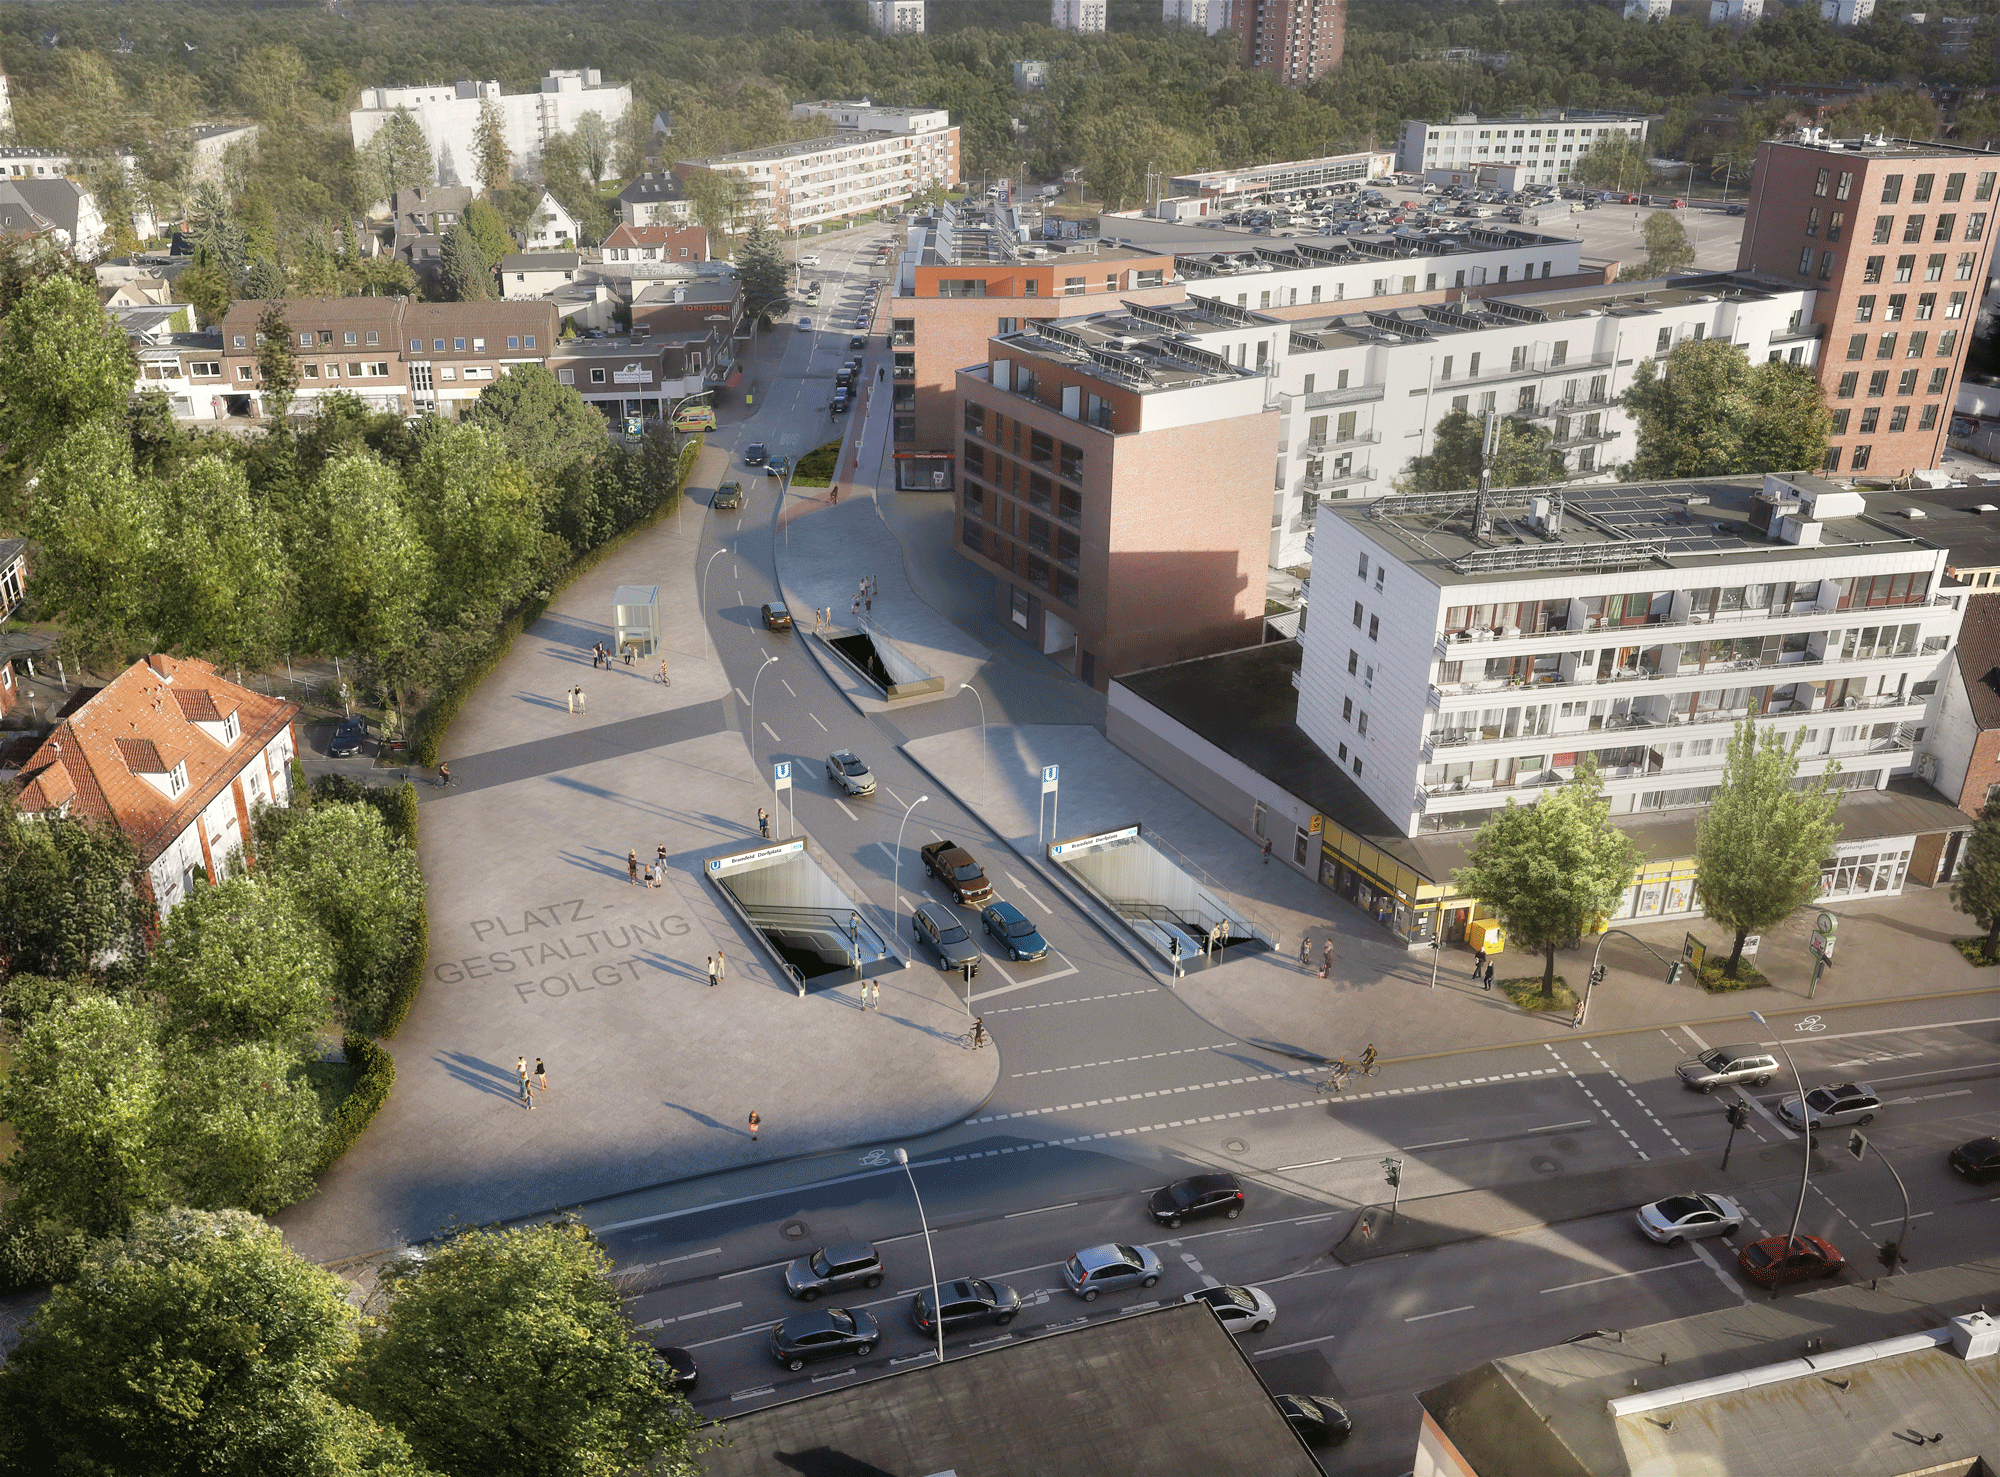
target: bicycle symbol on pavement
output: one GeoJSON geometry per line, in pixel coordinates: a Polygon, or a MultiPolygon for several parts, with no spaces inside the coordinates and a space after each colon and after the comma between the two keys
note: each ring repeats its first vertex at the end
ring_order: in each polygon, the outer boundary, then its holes
{"type": "Polygon", "coordinates": [[[892,1157],[888,1150],[877,1148],[860,1157],[859,1163],[866,1167],[879,1167],[892,1162],[892,1157]]]}
{"type": "Polygon", "coordinates": [[[1811,1033],[1824,1031],[1827,1027],[1819,1015],[1808,1015],[1795,1022],[1794,1031],[1811,1033]]]}

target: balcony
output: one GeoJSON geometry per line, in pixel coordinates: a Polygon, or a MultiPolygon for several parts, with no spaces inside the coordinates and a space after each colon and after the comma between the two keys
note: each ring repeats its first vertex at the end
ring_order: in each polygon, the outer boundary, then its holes
{"type": "Polygon", "coordinates": [[[1611,351],[1582,357],[1566,359],[1559,363],[1538,361],[1502,371],[1496,370],[1478,374],[1439,379],[1430,387],[1433,394],[1452,393],[1464,388],[1484,386],[1507,381],[1571,373],[1614,365],[1615,356],[1611,351]]]}
{"type": "Polygon", "coordinates": [[[1315,392],[1301,396],[1302,408],[1308,410],[1331,406],[1355,404],[1383,400],[1385,393],[1385,386],[1377,384],[1315,392]]]}
{"type": "Polygon", "coordinates": [[[1371,467],[1361,467],[1340,471],[1329,471],[1317,474],[1307,473],[1301,480],[1301,487],[1307,491],[1320,491],[1328,489],[1349,486],[1373,480],[1375,475],[1371,467]]]}
{"type": "Polygon", "coordinates": [[[1554,628],[1539,632],[1522,632],[1517,630],[1448,632],[1440,640],[1459,655],[1467,645],[1573,642],[1580,637],[1594,638],[1599,644],[1614,639],[1624,644],[1648,641],[1654,631],[1688,627],[1715,628],[1762,621],[1831,622],[1839,625],[1889,622],[1899,612],[1921,612],[1930,608],[1952,606],[1953,596],[1939,595],[1927,600],[1900,606],[1881,606],[1840,611],[1815,607],[1797,610],[1774,608],[1707,613],[1698,616],[1649,618],[1644,624],[1612,626],[1589,624],[1576,629],[1554,628]]]}
{"type": "Polygon", "coordinates": [[[1345,448],[1378,444],[1381,438],[1378,432],[1370,430],[1342,438],[1309,437],[1302,446],[1305,454],[1314,455],[1345,448]]]}
{"type": "MultiPolygon", "coordinates": [[[[1635,742],[1652,743],[1656,734],[1684,728],[1740,723],[1751,714],[1749,708],[1718,708],[1688,713],[1621,715],[1606,716],[1598,727],[1506,735],[1486,733],[1483,728],[1434,730],[1426,736],[1421,752],[1424,762],[1432,762],[1435,755],[1482,745],[1563,746],[1588,747],[1600,735],[1618,735],[1635,742]]],[[[1836,708],[1776,708],[1759,715],[1762,720],[1835,720],[1909,711],[1921,712],[1931,699],[1890,694],[1875,698],[1847,700],[1836,708]]]]}
{"type": "Polygon", "coordinates": [[[1825,325],[1820,323],[1806,323],[1797,327],[1773,332],[1767,341],[1772,345],[1818,339],[1824,336],[1825,325]]]}
{"type": "Polygon", "coordinates": [[[1570,399],[1556,399],[1543,402],[1526,411],[1516,410],[1509,413],[1511,417],[1534,420],[1548,419],[1563,415],[1577,415],[1617,408],[1620,402],[1618,397],[1585,397],[1570,399]]]}
{"type": "MultiPolygon", "coordinates": [[[[1602,444],[1617,439],[1620,432],[1613,430],[1577,433],[1566,437],[1552,440],[1549,445],[1551,449],[1564,450],[1591,445],[1602,444]]],[[[1593,467],[1592,471],[1602,470],[1593,467]]]]}

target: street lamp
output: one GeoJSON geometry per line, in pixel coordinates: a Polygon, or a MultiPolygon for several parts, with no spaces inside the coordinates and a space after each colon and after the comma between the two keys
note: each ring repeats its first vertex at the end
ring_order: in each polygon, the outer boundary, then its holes
{"type": "Polygon", "coordinates": [[[705,590],[709,570],[715,558],[725,551],[724,547],[720,547],[710,555],[703,568],[701,586],[701,598],[702,608],[705,614],[706,609],[705,590]]]}
{"type": "Polygon", "coordinates": [[[916,1186],[906,1150],[898,1146],[894,1151],[895,1161],[904,1168],[917,1204],[926,1242],[927,1255],[930,1264],[933,1293],[933,1314],[936,1333],[939,1364],[945,1363],[941,1300],[930,1231],[919,1192],[916,1186]]]}
{"type": "MultiPolygon", "coordinates": [[[[1786,1062],[1801,1096],[1801,1114],[1804,1150],[1799,1191],[1792,1224],[1783,1249],[1783,1256],[1774,1274],[1773,1301],[1777,1298],[1782,1285],[1783,1267],[1788,1264],[1797,1237],[1809,1175],[1811,1148],[1811,1112],[1805,1101],[1803,1082],[1782,1040],[1774,1042],[1786,1062]]],[[[1748,1017],[1760,1025],[1769,1026],[1768,1021],[1760,1012],[1752,1010],[1748,1017]]]]}
{"type": "MultiPolygon", "coordinates": [[[[750,696],[750,730],[748,734],[753,767],[756,763],[755,752],[756,746],[755,731],[756,727],[755,706],[757,687],[763,673],[771,665],[776,664],[777,658],[767,652],[754,679],[750,696]]],[[[774,780],[772,792],[772,808],[774,813],[778,805],[774,780]]]]}
{"type": "MultiPolygon", "coordinates": [[[[899,877],[901,846],[905,827],[910,814],[916,805],[927,802],[930,797],[923,795],[910,802],[899,825],[897,845],[893,856],[891,909],[892,917],[892,947],[900,932],[899,877]]],[[[909,960],[909,954],[905,950],[905,960],[909,960]]]]}
{"type": "Polygon", "coordinates": [[[978,704],[981,716],[981,743],[988,770],[989,788],[996,792],[989,796],[988,805],[996,804],[998,799],[993,772],[993,762],[987,736],[987,726],[983,706],[983,697],[968,683],[961,682],[961,690],[971,693],[978,704]]]}

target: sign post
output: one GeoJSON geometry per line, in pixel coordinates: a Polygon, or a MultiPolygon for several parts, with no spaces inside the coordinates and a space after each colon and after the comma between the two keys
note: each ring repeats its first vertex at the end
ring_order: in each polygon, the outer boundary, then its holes
{"type": "Polygon", "coordinates": [[[1398,1212],[1400,1195],[1400,1186],[1404,1161],[1400,1157],[1388,1156],[1379,1160],[1387,1185],[1392,1188],[1392,1205],[1391,1224],[1395,1221],[1398,1212]]]}
{"type": "Polygon", "coordinates": [[[1814,955],[1814,965],[1808,995],[1809,1000],[1815,997],[1817,986],[1824,971],[1833,961],[1837,939],[1838,921],[1836,915],[1823,911],[1818,914],[1814,932],[1809,942],[1809,947],[1814,955]]]}
{"type": "MultiPolygon", "coordinates": [[[[1050,813],[1050,824],[1049,831],[1051,840],[1057,828],[1056,815],[1056,807],[1059,803],[1059,765],[1047,765],[1042,768],[1041,795],[1054,797],[1049,801],[1050,813]]],[[[1038,848],[1041,844],[1041,803],[1038,798],[1038,848]]]]}
{"type": "Polygon", "coordinates": [[[778,761],[773,764],[773,774],[774,794],[779,791],[787,792],[785,804],[787,820],[787,837],[791,836],[795,829],[794,803],[790,794],[792,788],[791,761],[778,761]]]}

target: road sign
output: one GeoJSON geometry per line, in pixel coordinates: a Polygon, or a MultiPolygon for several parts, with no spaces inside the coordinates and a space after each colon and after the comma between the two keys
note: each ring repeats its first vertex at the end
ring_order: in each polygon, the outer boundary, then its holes
{"type": "Polygon", "coordinates": [[[1809,945],[1813,952],[1828,963],[1833,960],[1837,939],[1838,919],[1830,913],[1822,911],[1818,915],[1814,933],[1809,945]]]}
{"type": "Polygon", "coordinates": [[[1049,765],[1042,768],[1042,793],[1046,794],[1058,790],[1059,765],[1049,765]]]}
{"type": "Polygon", "coordinates": [[[792,765],[790,761],[775,762],[773,766],[774,788],[780,790],[789,790],[792,786],[792,765]]]}
{"type": "Polygon", "coordinates": [[[1849,1153],[1858,1161],[1863,1159],[1869,1142],[1859,1129],[1852,1129],[1848,1138],[1847,1147],[1849,1153]]]}
{"type": "Polygon", "coordinates": [[[1751,957],[1755,956],[1761,943],[1761,934],[1750,934],[1745,937],[1741,953],[1745,957],[1751,957]]]}
{"type": "Polygon", "coordinates": [[[1698,975],[1705,961],[1706,945],[1690,932],[1684,935],[1683,960],[1688,963],[1694,972],[1698,975]]]}

